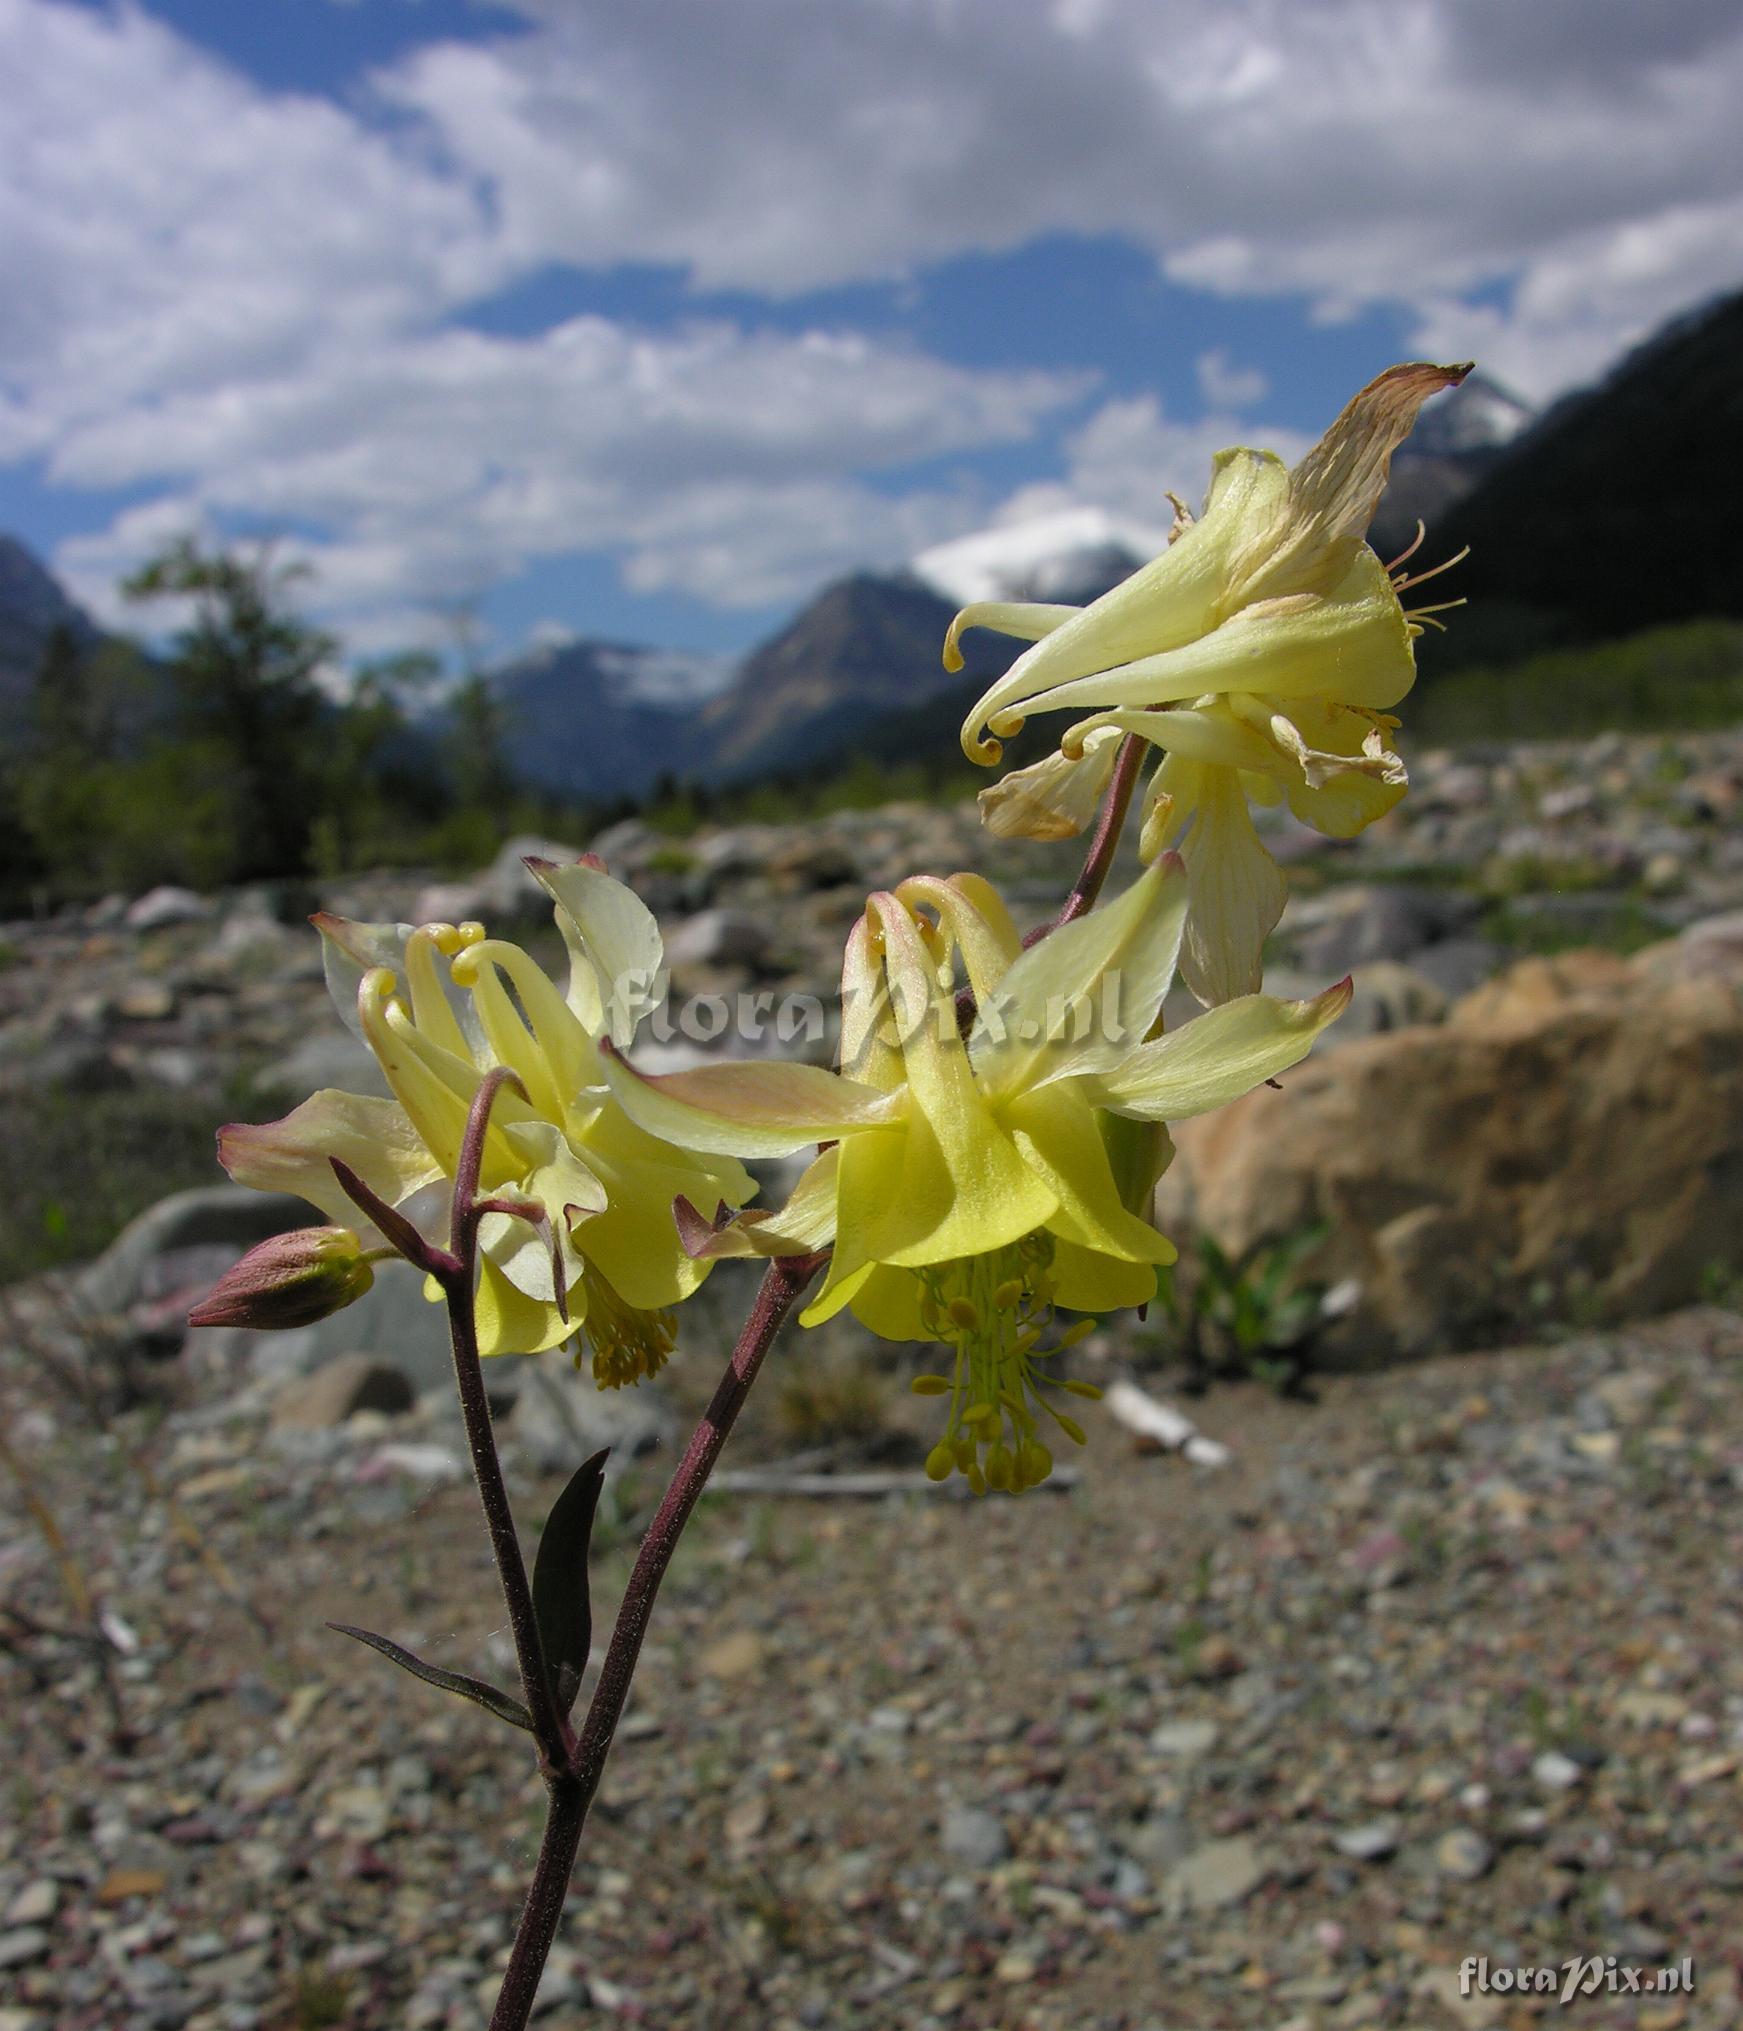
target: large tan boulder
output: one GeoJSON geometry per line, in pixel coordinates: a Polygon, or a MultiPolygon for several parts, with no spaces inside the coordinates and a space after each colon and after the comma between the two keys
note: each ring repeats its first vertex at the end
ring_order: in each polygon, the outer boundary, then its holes
{"type": "Polygon", "coordinates": [[[1330,1355],[1358,1363],[1458,1346],[1569,1315],[1584,1321],[1653,1313],[1696,1298],[1709,1265],[1743,1263],[1743,1003],[1725,973],[1667,966],[1663,948],[1632,961],[1593,951],[1525,961],[1453,1006],[1445,1022],[1367,1038],[1312,1059],[1282,1082],[1175,1131],[1179,1154],[1158,1195],[1161,1225],[1176,1237],[1200,1227],[1234,1250],[1330,1219],[1333,1233],[1311,1268],[1326,1283],[1352,1278],[1361,1296],[1330,1333],[1330,1355]]]}

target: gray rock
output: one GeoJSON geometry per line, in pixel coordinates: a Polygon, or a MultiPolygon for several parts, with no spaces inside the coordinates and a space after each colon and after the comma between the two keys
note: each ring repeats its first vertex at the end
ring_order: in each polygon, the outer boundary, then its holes
{"type": "Polygon", "coordinates": [[[52,1920],[58,1908],[60,1897],[60,1886],[52,1877],[40,1877],[26,1883],[13,1899],[6,1912],[6,1923],[11,1927],[29,1927],[45,1925],[52,1920]]]}
{"type": "Polygon", "coordinates": [[[1226,1908],[1243,1902],[1272,1872],[1270,1863],[1251,1840],[1243,1836],[1209,1842],[1195,1850],[1171,1869],[1163,1885],[1163,1905],[1173,1915],[1226,1908]]]}
{"type": "Polygon", "coordinates": [[[1554,1792],[1567,1791],[1579,1783],[1584,1773],[1580,1764],[1563,1752],[1551,1750],[1541,1754],[1532,1762],[1531,1773],[1534,1780],[1543,1790],[1554,1792]]]}
{"type": "Polygon", "coordinates": [[[22,1927],[0,1933],[0,1969],[27,1965],[43,1957],[49,1948],[50,1937],[47,1931],[39,1927],[22,1927]]]}
{"type": "Polygon", "coordinates": [[[1333,1844],[1339,1853],[1352,1860],[1371,1862],[1385,1859],[1397,1850],[1402,1831],[1402,1824],[1395,1816],[1385,1816],[1358,1826],[1341,1830],[1333,1836],[1333,1844]]]}
{"type": "Polygon", "coordinates": [[[1002,1822],[996,1814],[982,1808],[951,1806],[945,1811],[941,1833],[941,1843],[945,1852],[954,1859],[978,1868],[992,1868],[1007,1859],[1010,1852],[1008,1839],[1002,1822]]]}
{"type": "MultiPolygon", "coordinates": [[[[452,1391],[452,1370],[444,1307],[424,1300],[420,1278],[407,1266],[391,1260],[378,1267],[375,1284],[363,1299],[310,1327],[261,1334],[236,1328],[213,1329],[199,1335],[200,1352],[216,1371],[243,1375],[272,1389],[311,1374],[339,1356],[361,1353],[378,1356],[402,1371],[419,1397],[432,1390],[452,1391]]],[[[497,1370],[517,1364],[492,1363],[487,1371],[493,1397],[498,1394],[497,1370]]]]}
{"type": "Polygon", "coordinates": [[[184,1250],[226,1247],[237,1257],[260,1240],[310,1223],[315,1216],[304,1202],[288,1195],[256,1192],[239,1186],[210,1186],[173,1194],[138,1216],[78,1279],[77,1294],[81,1303],[101,1313],[125,1312],[133,1304],[163,1295],[161,1276],[153,1276],[153,1263],[184,1250]]]}
{"type": "Polygon", "coordinates": [[[1443,1835],[1434,1847],[1434,1865],[1441,1874],[1459,1881],[1476,1881],[1488,1872],[1494,1861],[1494,1848],[1482,1835],[1470,1828],[1456,1828],[1443,1835]]]}
{"type": "Polygon", "coordinates": [[[35,1092],[51,1090],[80,1095],[123,1090],[135,1084],[133,1072],[103,1045],[90,1039],[69,1038],[44,1041],[8,1054],[0,1066],[0,1093],[35,1092]]]}
{"type": "Polygon", "coordinates": [[[1354,995],[1347,1013],[1326,1033],[1325,1044],[1336,1046],[1363,1036],[1384,1034],[1419,1024],[1441,1022],[1447,1010],[1447,995],[1421,972],[1413,959],[1409,964],[1385,959],[1361,965],[1353,974],[1354,995]]]}
{"type": "Polygon", "coordinates": [[[1466,935],[1442,939],[1411,955],[1411,971],[1440,990],[1449,999],[1458,999],[1496,974],[1507,962],[1508,955],[1503,948],[1480,936],[1466,935]]]}
{"type": "Polygon", "coordinates": [[[322,1430],[338,1425],[359,1412],[371,1411],[393,1415],[411,1410],[416,1400],[412,1384],[402,1369],[368,1353],[351,1353],[326,1363],[315,1373],[291,1383],[272,1405],[272,1424],[279,1429],[322,1430]]]}
{"type": "Polygon", "coordinates": [[[335,1022],[331,1027],[312,1030],[285,1055],[256,1076],[256,1087],[292,1105],[325,1087],[386,1098],[390,1090],[375,1055],[361,1041],[335,1022]]]}
{"type": "Polygon", "coordinates": [[[1333,977],[1374,961],[1403,959],[1465,927],[1474,919],[1479,906],[1474,898],[1450,890],[1393,884],[1346,884],[1291,906],[1280,929],[1303,969],[1333,977]]]}
{"type": "Polygon", "coordinates": [[[580,848],[531,835],[511,837],[499,850],[490,867],[463,881],[432,886],[419,893],[412,914],[417,922],[480,920],[494,930],[518,921],[543,915],[550,909],[548,897],[525,865],[526,858],[535,857],[562,863],[580,859],[580,848]]]}
{"type": "Polygon", "coordinates": [[[1188,1720],[1162,1723],[1150,1734],[1149,1743],[1152,1752],[1182,1761],[1197,1760],[1213,1747],[1220,1732],[1212,1720],[1188,1720]]]}
{"type": "Polygon", "coordinates": [[[665,956],[672,968],[729,967],[757,968],[768,957],[772,944],[766,921],[747,912],[713,907],[677,923],[665,937],[665,956]]]}
{"type": "Polygon", "coordinates": [[[212,914],[213,906],[209,900],[188,889],[171,885],[161,885],[138,897],[125,911],[124,922],[128,928],[137,931],[150,931],[182,924],[203,921],[212,914]]]}
{"type": "Polygon", "coordinates": [[[577,1373],[560,1352],[538,1357],[508,1357],[490,1363],[485,1376],[491,1391],[514,1395],[513,1409],[500,1425],[501,1436],[512,1443],[539,1472],[557,1473],[575,1468],[585,1457],[606,1447],[611,1451],[610,1471],[618,1471],[637,1455],[677,1438],[677,1418],[663,1391],[644,1382],[635,1388],[601,1391],[585,1367],[577,1373]]]}

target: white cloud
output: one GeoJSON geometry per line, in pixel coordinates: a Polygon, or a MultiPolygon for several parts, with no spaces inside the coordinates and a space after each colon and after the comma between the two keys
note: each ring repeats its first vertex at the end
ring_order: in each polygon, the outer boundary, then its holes
{"type": "Polygon", "coordinates": [[[1173,515],[1166,498],[1173,491],[1196,510],[1207,491],[1215,452],[1241,444],[1272,450],[1292,463],[1307,449],[1311,437],[1282,425],[1246,423],[1230,415],[1210,415],[1187,423],[1169,417],[1157,397],[1146,396],[1106,402],[1066,440],[1067,470],[1064,480],[1024,487],[1004,504],[998,519],[1010,523],[1055,513],[1076,501],[1087,501],[1125,521],[1166,531],[1173,515]]]}
{"type": "Polygon", "coordinates": [[[1710,213],[1709,228],[1675,265],[1655,315],[1738,280],[1743,167],[1733,134],[1743,87],[1743,17],[1723,0],[1656,8],[1612,0],[1316,0],[1311,8],[1261,0],[962,0],[842,1],[822,27],[810,0],[671,0],[655,11],[608,0],[518,0],[535,29],[521,38],[427,48],[400,65],[385,89],[434,124],[456,161],[491,183],[511,242],[585,263],[655,258],[684,265],[700,282],[785,292],[908,270],[966,249],[1010,247],[1050,230],[1119,233],[1153,249],[1174,278],[1220,292],[1309,295],[1333,315],[1381,300],[1412,306],[1436,329],[1445,305],[1482,305],[1516,282],[1519,306],[1487,317],[1526,393],[1553,393],[1585,351],[1544,326],[1530,299],[1563,270],[1579,298],[1563,317],[1620,347],[1635,325],[1598,275],[1583,287],[1576,266],[1590,248],[1612,262],[1631,243],[1677,237],[1684,213],[1710,213]]]}
{"type": "MultiPolygon", "coordinates": [[[[150,478],[176,481],[179,504],[343,532],[293,546],[317,565],[322,607],[347,620],[383,602],[435,604],[461,591],[479,592],[538,558],[591,549],[616,555],[632,588],[681,590],[732,607],[796,598],[846,565],[890,561],[980,510],[970,495],[881,492],[861,476],[947,452],[1018,440],[1082,386],[1076,377],[1036,373],[975,374],[852,335],[772,336],[709,323],[654,335],[583,317],[526,340],[452,331],[381,340],[365,357],[317,352],[285,375],[129,407],[67,429],[48,467],[54,476],[87,485],[122,486],[150,478]]],[[[167,510],[123,517],[108,540],[64,545],[60,561],[88,597],[140,535],[158,535],[167,510]]]]}
{"type": "Polygon", "coordinates": [[[1200,354],[1195,362],[1195,371],[1201,395],[1211,410],[1235,412],[1250,408],[1266,396],[1270,385],[1267,375],[1257,368],[1240,366],[1233,362],[1225,348],[1216,348],[1200,354]]]}
{"type": "Polygon", "coordinates": [[[631,586],[681,589],[732,606],[796,597],[847,564],[894,560],[985,505],[958,492],[887,493],[867,477],[929,458],[1020,440],[1086,385],[1081,376],[1017,371],[978,374],[852,331],[756,332],[717,320],[654,332],[581,316],[524,339],[443,326],[446,315],[516,275],[520,261],[481,193],[419,146],[373,134],[333,104],[261,92],[129,6],[109,14],[28,0],[0,0],[0,74],[33,79],[0,130],[0,267],[21,282],[0,299],[0,457],[39,456],[50,481],[94,490],[162,486],[163,497],[62,548],[57,560],[86,600],[114,619],[113,579],[173,532],[231,514],[276,524],[318,568],[320,606],[366,646],[382,646],[432,603],[483,590],[541,557],[593,549],[616,555],[631,586]]]}
{"type": "MultiPolygon", "coordinates": [[[[0,461],[33,458],[62,486],[157,491],[103,533],[66,544],[60,558],[88,598],[174,528],[242,513],[278,523],[320,567],[322,606],[364,646],[387,646],[429,609],[564,551],[605,551],[632,585],[748,605],[793,597],[844,565],[893,561],[984,522],[989,506],[970,478],[904,482],[909,463],[1031,440],[1084,392],[1069,375],[964,370],[882,337],[761,330],[715,317],[651,331],[584,316],[523,339],[456,329],[456,314],[550,264],[675,263],[696,282],[775,294],[911,272],[928,262],[1065,230],[1127,236],[1180,280],[1232,294],[1297,294],[1330,318],[1379,301],[1405,305],[1423,351],[1470,355],[1539,398],[1589,374],[1662,317],[1743,275],[1743,170],[1732,134],[1743,87],[1743,23],[1718,0],[1647,10],[1632,0],[1224,0],[838,0],[668,0],[657,10],[605,0],[519,0],[525,30],[424,45],[347,102],[266,91],[175,35],[134,1],[0,0],[0,274],[0,461]]],[[[1008,518],[1088,502],[1153,525],[1164,486],[1198,497],[1212,450],[1243,437],[1297,451],[1288,434],[1235,420],[1266,398],[1255,370],[1212,352],[1197,361],[1208,417],[1186,422],[1147,397],[1103,404],[1065,443],[1062,477],[1007,501],[1008,518]]]]}

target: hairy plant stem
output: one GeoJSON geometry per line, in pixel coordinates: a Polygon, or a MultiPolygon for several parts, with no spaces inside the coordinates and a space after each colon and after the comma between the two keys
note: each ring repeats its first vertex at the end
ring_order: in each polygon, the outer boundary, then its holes
{"type": "Polygon", "coordinates": [[[1129,733],[1122,740],[1083,868],[1059,913],[1048,923],[1031,932],[1023,941],[1026,948],[1091,910],[1104,885],[1118,847],[1142,765],[1146,742],[1129,733]]]}
{"type": "Polygon", "coordinates": [[[531,1589],[498,1456],[478,1347],[475,1297],[479,1225],[478,1184],[491,1107],[503,1084],[520,1082],[500,1066],[485,1077],[472,1104],[455,1177],[449,1258],[434,1265],[447,1303],[457,1389],[472,1464],[508,1614],[524,1696],[546,1777],[568,1767],[574,1735],[555,1697],[538,1632],[531,1589]]]}
{"type": "Polygon", "coordinates": [[[776,1334],[822,1263],[821,1255],[777,1259],[770,1264],[726,1370],[676,1470],[643,1541],[623,1597],[599,1679],[578,1738],[564,1767],[547,1771],[547,1825],[489,2031],[522,2031],[529,2018],[541,1975],[558,1927],[582,1832],[625,1705],[656,1598],[682,1534],[776,1334]]]}

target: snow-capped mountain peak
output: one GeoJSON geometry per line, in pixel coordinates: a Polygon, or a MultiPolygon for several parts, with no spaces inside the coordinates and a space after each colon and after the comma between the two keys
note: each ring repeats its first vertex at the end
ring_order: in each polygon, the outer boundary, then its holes
{"type": "Polygon", "coordinates": [[[932,547],[911,560],[911,573],[935,593],[958,606],[1000,600],[1079,601],[1090,587],[1103,591],[1164,547],[1168,532],[1121,519],[1094,506],[1078,506],[1000,525],[932,547]]]}

